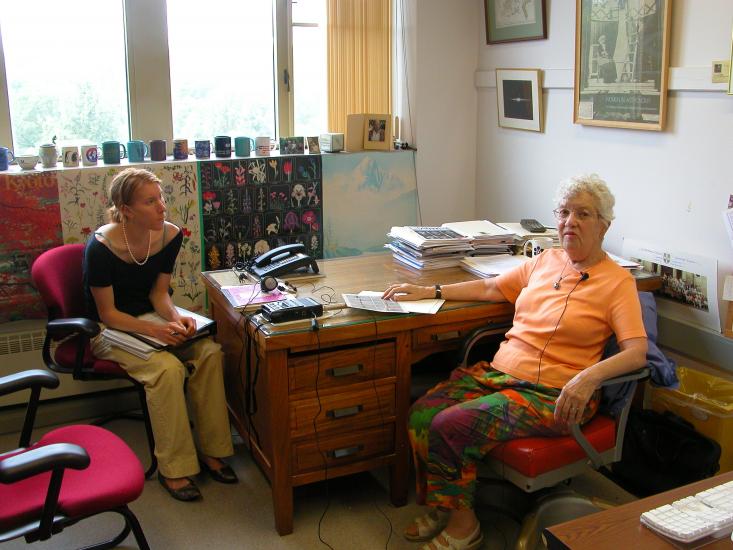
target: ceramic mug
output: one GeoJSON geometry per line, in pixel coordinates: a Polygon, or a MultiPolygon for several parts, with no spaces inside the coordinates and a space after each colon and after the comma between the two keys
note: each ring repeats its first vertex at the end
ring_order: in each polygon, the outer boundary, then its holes
{"type": "Polygon", "coordinates": [[[219,158],[227,158],[231,156],[231,136],[215,136],[214,140],[215,150],[215,156],[219,158]]]}
{"type": "Polygon", "coordinates": [[[124,145],[117,141],[112,140],[110,141],[106,141],[102,143],[102,156],[105,164],[119,164],[121,159],[127,157],[127,152],[124,145]]]}
{"type": "Polygon", "coordinates": [[[261,136],[256,138],[255,142],[256,144],[256,156],[269,156],[271,147],[270,142],[270,138],[267,136],[261,136]]]}
{"type": "Polygon", "coordinates": [[[195,140],[195,155],[197,159],[206,159],[210,158],[211,150],[211,142],[208,140],[195,140]]]}
{"type": "Polygon", "coordinates": [[[186,160],[189,154],[188,147],[188,139],[174,139],[173,144],[173,158],[177,160],[186,160]]]}
{"type": "Polygon", "coordinates": [[[131,140],[127,142],[127,150],[129,162],[144,162],[145,158],[148,154],[148,148],[144,141],[140,140],[131,140]]]}
{"type": "Polygon", "coordinates": [[[235,137],[235,155],[239,157],[250,157],[251,151],[255,149],[255,143],[253,139],[249,137],[235,137]]]}
{"type": "Polygon", "coordinates": [[[166,141],[158,139],[159,140],[150,140],[150,157],[152,161],[165,161],[167,157],[166,148],[166,141]]]}
{"type": "Polygon", "coordinates": [[[39,147],[39,154],[42,164],[43,168],[54,168],[57,166],[58,158],[58,151],[55,144],[44,144],[39,147]]]}
{"type": "Polygon", "coordinates": [[[525,256],[532,258],[540,254],[543,250],[548,249],[553,247],[553,242],[552,238],[546,237],[540,237],[526,241],[523,247],[523,252],[525,256]]]}
{"type": "Polygon", "coordinates": [[[78,167],[79,163],[79,150],[77,146],[63,146],[62,149],[62,161],[64,167],[78,167]]]}
{"type": "Polygon", "coordinates": [[[81,145],[81,161],[84,166],[90,166],[97,165],[98,160],[99,156],[99,150],[97,146],[89,144],[90,145],[81,145]]]}
{"type": "Polygon", "coordinates": [[[24,170],[31,170],[35,168],[39,160],[39,155],[23,155],[16,157],[16,161],[20,167],[24,170]]]}
{"type": "Polygon", "coordinates": [[[9,164],[11,162],[15,159],[14,154],[6,147],[0,147],[0,171],[8,170],[9,164]]]}

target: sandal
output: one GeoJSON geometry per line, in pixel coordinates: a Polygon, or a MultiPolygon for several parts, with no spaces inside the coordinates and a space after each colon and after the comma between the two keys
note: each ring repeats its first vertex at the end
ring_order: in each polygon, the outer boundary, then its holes
{"type": "Polygon", "coordinates": [[[419,542],[428,541],[432,539],[444,529],[448,522],[449,516],[449,512],[445,512],[437,509],[430,509],[427,513],[417,518],[413,521],[413,525],[417,526],[417,534],[410,533],[405,530],[403,533],[404,538],[413,542],[419,542]]]}
{"type": "MultiPolygon", "coordinates": [[[[477,550],[483,545],[483,535],[480,528],[480,524],[477,525],[473,532],[468,536],[464,538],[458,539],[450,535],[443,530],[434,538],[431,541],[435,550],[477,550]],[[446,543],[441,542],[442,538],[446,543]]],[[[421,550],[434,550],[427,544],[422,546],[421,550]]]]}

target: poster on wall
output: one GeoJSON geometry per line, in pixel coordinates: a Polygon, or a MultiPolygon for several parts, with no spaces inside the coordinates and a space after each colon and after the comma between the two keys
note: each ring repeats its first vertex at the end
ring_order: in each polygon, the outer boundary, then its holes
{"type": "Polygon", "coordinates": [[[720,332],[720,323],[718,307],[717,282],[717,260],[677,250],[664,248],[653,244],[625,238],[623,244],[623,257],[640,263],[645,271],[659,275],[662,280],[662,287],[655,292],[659,313],[663,316],[705,327],[716,332],[720,332]]]}

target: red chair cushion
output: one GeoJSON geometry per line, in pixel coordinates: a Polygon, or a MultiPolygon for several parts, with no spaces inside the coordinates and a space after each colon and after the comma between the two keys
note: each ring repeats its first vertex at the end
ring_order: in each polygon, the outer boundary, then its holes
{"type": "MultiPolygon", "coordinates": [[[[587,455],[571,435],[556,437],[531,437],[512,440],[495,447],[490,451],[489,456],[494,459],[502,462],[526,476],[532,478],[586,458],[587,455]]],[[[598,414],[582,428],[582,432],[589,441],[598,452],[606,451],[615,445],[616,425],[613,419],[607,416],[598,414]]]]}
{"type": "Polygon", "coordinates": [[[52,318],[85,317],[85,307],[85,301],[82,283],[82,264],[85,244],[70,244],[56,247],[45,252],[38,257],[31,266],[31,277],[43,300],[52,318]]]}
{"type": "MultiPolygon", "coordinates": [[[[86,346],[83,361],[85,368],[92,368],[94,372],[102,374],[117,375],[123,377],[127,376],[125,371],[115,362],[96,358],[91,352],[89,345],[86,346]]],[[[54,356],[57,363],[68,368],[74,368],[76,361],[76,350],[77,346],[76,339],[72,338],[61,343],[57,348],[54,356]]]]}
{"type": "MultiPolygon", "coordinates": [[[[143,492],[144,475],[141,463],[129,447],[116,435],[101,427],[86,425],[75,425],[57,429],[50,432],[31,448],[57,443],[72,443],[82,446],[90,456],[90,466],[83,470],[67,469],[64,474],[59,500],[58,512],[72,518],[88,516],[132,502],[143,492]]],[[[0,529],[8,529],[40,517],[43,507],[51,474],[47,472],[12,484],[0,484],[0,529]]]]}

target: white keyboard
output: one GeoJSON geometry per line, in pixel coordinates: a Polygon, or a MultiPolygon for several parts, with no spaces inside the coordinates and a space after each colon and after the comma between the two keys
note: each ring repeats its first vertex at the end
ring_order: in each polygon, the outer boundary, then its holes
{"type": "Polygon", "coordinates": [[[733,480],[696,494],[646,512],[641,515],[641,523],[663,535],[681,542],[688,543],[708,536],[719,537],[730,533],[733,528],[733,480]]]}

